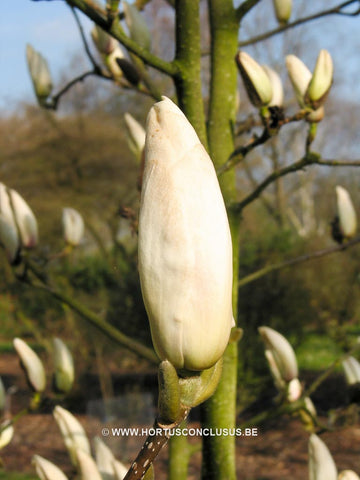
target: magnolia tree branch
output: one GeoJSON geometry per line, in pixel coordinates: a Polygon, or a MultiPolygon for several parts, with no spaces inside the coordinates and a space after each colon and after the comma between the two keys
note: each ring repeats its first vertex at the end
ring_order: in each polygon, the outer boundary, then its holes
{"type": "Polygon", "coordinates": [[[342,251],[346,250],[360,243],[360,236],[359,236],[345,243],[310,253],[306,254],[300,256],[277,264],[269,265],[251,274],[244,277],[238,281],[239,288],[243,287],[248,284],[259,279],[268,274],[275,271],[312,260],[336,253],[342,251]]]}
{"type": "Polygon", "coordinates": [[[37,289],[44,291],[48,293],[61,302],[69,306],[74,311],[79,314],[82,318],[94,326],[109,338],[122,346],[155,364],[159,364],[159,359],[153,350],[145,346],[141,343],[129,337],[118,330],[105,320],[90,310],[70,296],[63,292],[46,284],[44,278],[37,271],[33,269],[29,260],[26,264],[27,269],[30,269],[40,281],[38,282],[33,282],[26,273],[23,275],[17,275],[18,280],[28,284],[37,289]]]}
{"type": "Polygon", "coordinates": [[[80,10],[89,18],[119,41],[122,44],[132,53],[142,59],[144,63],[170,76],[175,76],[178,72],[176,64],[164,60],[154,55],[127,36],[120,23],[118,18],[115,18],[113,22],[109,23],[107,11],[91,0],[66,0],[67,4],[80,10]]]}
{"type": "Polygon", "coordinates": [[[259,197],[264,190],[277,179],[288,174],[301,170],[310,165],[314,164],[323,166],[350,167],[360,167],[360,160],[355,160],[345,161],[321,159],[319,154],[312,152],[308,152],[305,156],[296,162],[293,163],[276,171],[274,171],[258,185],[258,187],[240,202],[230,205],[230,209],[238,214],[240,214],[245,207],[259,197]]]}
{"type": "Polygon", "coordinates": [[[70,6],[70,8],[72,12],[79,30],[80,34],[84,47],[86,53],[90,61],[93,66],[94,71],[101,73],[101,69],[95,60],[94,56],[93,56],[88,44],[86,37],[84,33],[84,30],[76,10],[74,7],[70,6]]]}
{"type": "Polygon", "coordinates": [[[240,22],[245,15],[254,7],[261,1],[259,0],[246,0],[239,5],[236,10],[236,15],[239,22],[240,22]]]}
{"type": "MultiPolygon", "coordinates": [[[[348,13],[343,10],[347,7],[354,4],[359,4],[359,0],[349,0],[342,3],[337,6],[327,10],[322,11],[318,13],[299,19],[295,21],[279,27],[263,34],[256,36],[244,41],[238,43],[240,48],[245,46],[254,44],[276,35],[290,29],[302,24],[312,21],[325,16],[332,15],[352,16],[356,16],[360,14],[360,6],[353,12],[348,13]]],[[[249,1],[244,3],[251,3],[251,0],[247,0],[249,1]]]]}

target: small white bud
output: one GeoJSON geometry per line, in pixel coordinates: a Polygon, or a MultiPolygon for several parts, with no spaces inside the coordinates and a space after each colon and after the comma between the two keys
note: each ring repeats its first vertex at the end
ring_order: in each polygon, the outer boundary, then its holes
{"type": "Polygon", "coordinates": [[[100,54],[104,55],[108,55],[115,49],[118,44],[117,40],[97,25],[94,25],[94,27],[91,31],[91,36],[94,44],[100,54]]]}
{"type": "Polygon", "coordinates": [[[34,455],[31,462],[35,465],[36,473],[41,480],[67,480],[66,475],[54,464],[48,460],[38,455],[34,455]]]}
{"type": "Polygon", "coordinates": [[[288,21],[291,15],[292,7],[292,0],[273,0],[273,4],[275,12],[276,17],[279,23],[282,24],[286,24],[288,21]]]}
{"type": "Polygon", "coordinates": [[[75,373],[74,372],[74,364],[72,355],[65,343],[59,338],[53,338],[54,354],[54,383],[56,390],[65,393],[69,391],[72,387],[74,380],[75,373]]]}
{"type": "Polygon", "coordinates": [[[127,138],[128,144],[130,149],[134,154],[139,161],[145,146],[145,138],[146,134],[144,129],[136,119],[129,113],[125,113],[124,118],[128,133],[127,138]]]}
{"type": "Polygon", "coordinates": [[[266,65],[263,65],[263,68],[268,76],[272,87],[272,96],[271,100],[267,106],[273,106],[282,107],[284,98],[283,88],[281,79],[277,72],[272,69],[266,65]]]}
{"type": "Polygon", "coordinates": [[[340,227],[341,232],[346,239],[349,239],[355,236],[357,229],[357,218],[355,210],[349,194],[347,190],[340,186],[336,186],[337,203],[337,207],[340,227]]]}
{"type": "Polygon", "coordinates": [[[0,450],[2,449],[10,443],[12,439],[14,434],[14,430],[13,425],[8,421],[10,420],[3,421],[5,422],[0,423],[0,450]]]}
{"type": "Polygon", "coordinates": [[[94,460],[93,459],[90,454],[80,449],[79,448],[76,452],[79,470],[81,480],[103,480],[101,475],[94,460]]]}
{"type": "Polygon", "coordinates": [[[309,480],[337,480],[337,469],[333,459],[327,447],[323,441],[315,434],[311,434],[309,441],[309,480]]]}
{"type": "Polygon", "coordinates": [[[33,213],[29,206],[23,198],[19,195],[17,191],[11,189],[9,190],[10,200],[13,209],[15,220],[20,232],[21,243],[24,248],[32,248],[36,246],[38,242],[38,228],[36,218],[33,213]]]}
{"type": "Polygon", "coordinates": [[[317,414],[317,412],[313,402],[312,401],[310,397],[305,397],[304,400],[305,406],[308,411],[312,416],[312,417],[316,418],[317,414]]]}
{"type": "Polygon", "coordinates": [[[271,352],[281,377],[285,382],[289,382],[293,379],[298,377],[298,371],[297,362],[294,350],[286,338],[278,332],[269,327],[263,326],[258,328],[260,334],[265,344],[265,348],[271,352]]]}
{"type": "Polygon", "coordinates": [[[223,354],[228,342],[233,319],[231,295],[232,287],[232,245],[226,210],[213,164],[191,125],[178,107],[166,97],[152,107],[147,119],[145,154],[145,165],[139,219],[139,269],[143,298],[149,318],[154,347],[160,358],[169,360],[176,369],[201,370],[209,368],[215,364],[223,354]]]}
{"type": "Polygon", "coordinates": [[[315,109],[319,108],[324,103],[332,85],[333,77],[333,64],[332,59],[328,51],[322,49],[319,54],[313,74],[305,96],[305,102],[310,104],[315,109]]]}
{"type": "Polygon", "coordinates": [[[114,478],[114,480],[123,480],[128,470],[122,463],[116,460],[113,454],[110,449],[99,437],[95,437],[94,440],[95,451],[95,455],[97,467],[99,471],[103,478],[114,478]]]}
{"type": "Polygon", "coordinates": [[[72,208],[63,208],[62,218],[63,230],[65,240],[68,244],[73,246],[77,246],[81,243],[84,233],[84,223],[83,218],[80,213],[76,210],[72,208]]]}
{"type": "Polygon", "coordinates": [[[347,357],[342,363],[343,368],[344,370],[346,381],[348,385],[353,385],[359,383],[360,383],[360,364],[357,359],[351,356],[347,357]]]}
{"type": "Polygon", "coordinates": [[[40,105],[44,104],[51,93],[52,89],[52,82],[50,73],[46,59],[38,52],[36,51],[28,44],[26,48],[26,54],[28,67],[33,85],[36,96],[40,105]]]}
{"type": "Polygon", "coordinates": [[[305,105],[305,101],[304,97],[312,77],[311,73],[307,66],[297,57],[294,55],[286,55],[286,65],[288,72],[296,97],[298,103],[302,109],[305,105]]]}
{"type": "Polygon", "coordinates": [[[287,387],[287,400],[290,402],[294,402],[300,398],[302,391],[302,387],[300,382],[298,378],[293,378],[289,383],[287,387]]]}
{"type": "Polygon", "coordinates": [[[68,450],[73,465],[77,466],[77,451],[80,450],[90,455],[91,454],[90,443],[82,426],[78,420],[67,410],[59,406],[55,406],[53,413],[54,417],[58,425],[64,440],[65,445],[68,450]]]}
{"type": "Polygon", "coordinates": [[[236,57],[237,64],[250,100],[253,105],[258,108],[269,104],[273,96],[273,94],[271,82],[264,68],[255,61],[251,56],[241,50],[236,57]]]}
{"type": "Polygon", "coordinates": [[[339,473],[338,480],[360,480],[360,477],[352,470],[343,470],[343,471],[339,473]]]}
{"type": "Polygon", "coordinates": [[[46,379],[45,370],[43,364],[38,356],[23,340],[19,338],[15,338],[13,341],[14,346],[20,359],[28,380],[32,388],[37,392],[41,392],[45,389],[46,383],[46,379]]]}
{"type": "Polygon", "coordinates": [[[139,45],[145,49],[150,51],[151,45],[151,37],[149,29],[146,22],[144,18],[136,7],[136,6],[125,1],[123,1],[123,6],[125,15],[125,19],[130,35],[131,39],[135,41],[139,45]]]}

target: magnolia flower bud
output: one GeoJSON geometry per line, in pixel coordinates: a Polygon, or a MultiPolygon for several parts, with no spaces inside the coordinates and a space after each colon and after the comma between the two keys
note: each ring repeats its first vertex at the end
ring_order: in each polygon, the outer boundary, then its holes
{"type": "Polygon", "coordinates": [[[145,144],[145,131],[138,121],[134,119],[134,117],[129,113],[125,113],[124,118],[128,133],[127,139],[130,150],[134,153],[138,160],[140,160],[145,144]]]}
{"type": "Polygon", "coordinates": [[[28,205],[22,197],[14,190],[7,188],[4,184],[0,183],[0,241],[5,249],[10,262],[13,263],[16,259],[18,255],[20,247],[31,248],[36,246],[38,242],[38,230],[36,218],[28,205]]]}
{"type": "Polygon", "coordinates": [[[360,363],[354,357],[350,356],[349,357],[345,359],[342,363],[343,368],[344,370],[346,381],[349,386],[352,385],[360,383],[360,363]]]}
{"type": "Polygon", "coordinates": [[[26,48],[26,52],[27,62],[31,78],[35,92],[37,98],[40,105],[44,105],[52,90],[52,82],[47,62],[43,56],[40,53],[36,51],[28,44],[26,48]]]}
{"type": "Polygon", "coordinates": [[[123,1],[123,7],[125,16],[125,20],[130,34],[131,39],[135,41],[139,45],[145,49],[150,51],[151,43],[151,37],[149,29],[146,22],[144,18],[136,7],[136,6],[125,1],[123,1]]]}
{"type": "Polygon", "coordinates": [[[287,387],[287,400],[290,402],[294,402],[300,398],[302,391],[302,387],[300,382],[298,378],[293,378],[289,383],[287,387]]]}
{"type": "Polygon", "coordinates": [[[45,389],[46,383],[46,377],[44,367],[39,357],[24,341],[19,338],[15,338],[13,341],[14,346],[20,359],[22,366],[25,372],[30,385],[37,392],[41,392],[45,389]]]}
{"type": "Polygon", "coordinates": [[[73,358],[67,346],[62,340],[58,338],[53,338],[54,354],[54,366],[55,370],[54,375],[54,385],[57,391],[66,393],[71,389],[74,381],[74,365],[73,358]]]}
{"type": "Polygon", "coordinates": [[[305,106],[305,102],[304,97],[311,80],[312,76],[311,72],[308,68],[299,58],[294,55],[286,55],[286,66],[288,71],[289,77],[291,81],[298,104],[303,108],[305,106]]]}
{"type": "Polygon", "coordinates": [[[36,473],[41,480],[67,480],[66,476],[56,465],[44,458],[38,455],[34,455],[31,462],[35,465],[36,473]]]}
{"type": "Polygon", "coordinates": [[[73,246],[77,246],[81,243],[84,233],[84,223],[83,218],[80,213],[76,210],[72,208],[64,208],[62,215],[63,231],[65,240],[68,244],[73,246]]]}
{"type": "Polygon", "coordinates": [[[12,439],[14,434],[14,430],[13,425],[8,421],[10,420],[7,420],[2,423],[0,423],[0,450],[6,446],[10,443],[12,439]]]}
{"type": "Polygon", "coordinates": [[[262,67],[246,53],[241,51],[237,54],[236,58],[237,64],[250,100],[253,105],[258,108],[269,104],[273,96],[273,94],[271,82],[264,68],[262,67]]]}
{"type": "Polygon", "coordinates": [[[357,218],[355,210],[349,194],[347,190],[340,186],[336,186],[337,203],[337,207],[339,220],[339,224],[341,232],[345,239],[349,239],[355,236],[357,229],[357,218]]]}
{"type": "MultiPolygon", "coordinates": [[[[296,358],[294,351],[290,344],[285,337],[278,332],[266,326],[263,326],[258,328],[260,334],[265,344],[266,352],[269,351],[274,360],[277,372],[273,372],[274,376],[280,377],[284,382],[289,382],[293,379],[298,377],[298,370],[296,358]]],[[[274,365],[269,364],[270,368],[274,368],[274,365]]]]}
{"type": "Polygon", "coordinates": [[[305,102],[315,109],[319,108],[324,103],[332,85],[333,77],[333,63],[330,54],[325,50],[321,50],[319,54],[313,74],[305,96],[305,102]]]}
{"type": "Polygon", "coordinates": [[[309,441],[309,480],[337,480],[337,469],[333,459],[327,447],[323,441],[315,434],[311,434],[309,441]]]}
{"type": "Polygon", "coordinates": [[[95,451],[95,455],[97,467],[103,479],[107,478],[112,479],[114,476],[116,480],[122,480],[125,476],[128,470],[122,463],[116,460],[113,454],[109,448],[99,437],[95,437],[94,440],[95,451]]]}
{"type": "Polygon", "coordinates": [[[316,409],[313,402],[312,401],[310,397],[305,397],[304,400],[305,406],[307,410],[312,416],[312,417],[316,418],[317,414],[316,409]]]}
{"type": "Polygon", "coordinates": [[[78,463],[80,476],[81,480],[103,480],[95,462],[89,453],[84,452],[84,451],[80,449],[76,451],[78,463]]]}
{"type": "Polygon", "coordinates": [[[292,0],[273,0],[273,4],[276,16],[277,19],[280,24],[286,24],[288,21],[291,15],[292,7],[292,0]]]}
{"type": "Polygon", "coordinates": [[[171,362],[176,369],[201,370],[209,368],[219,360],[227,345],[233,320],[231,296],[232,286],[232,246],[229,226],[224,203],[213,164],[191,125],[178,107],[164,96],[162,101],[153,106],[148,116],[145,152],[145,166],[139,220],[139,269],[143,298],[149,318],[154,347],[160,358],[171,362]]]}
{"type": "Polygon", "coordinates": [[[68,450],[73,465],[77,466],[77,452],[80,450],[90,455],[91,451],[89,441],[83,428],[79,421],[67,410],[59,406],[55,406],[53,413],[54,417],[59,427],[64,440],[65,445],[68,450]]]}
{"type": "Polygon", "coordinates": [[[100,27],[98,25],[94,25],[94,27],[91,31],[91,36],[94,44],[100,54],[104,55],[108,55],[113,52],[113,50],[117,47],[118,43],[116,39],[110,35],[100,27]]]}
{"type": "Polygon", "coordinates": [[[343,470],[343,471],[339,473],[338,480],[360,480],[360,477],[352,470],[343,470]]]}
{"type": "Polygon", "coordinates": [[[272,96],[271,100],[267,106],[272,106],[283,107],[283,101],[284,97],[283,88],[280,76],[272,69],[266,65],[263,65],[263,69],[264,69],[270,81],[272,88],[272,96]]]}

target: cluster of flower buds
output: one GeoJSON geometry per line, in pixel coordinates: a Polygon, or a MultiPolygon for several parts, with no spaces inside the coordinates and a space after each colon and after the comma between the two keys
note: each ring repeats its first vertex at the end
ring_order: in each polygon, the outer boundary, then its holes
{"type": "MultiPolygon", "coordinates": [[[[72,462],[78,472],[80,480],[101,480],[105,479],[112,480],[122,480],[125,476],[128,470],[120,461],[116,460],[111,451],[100,438],[95,437],[94,441],[95,459],[91,456],[91,450],[90,443],[84,429],[76,417],[67,410],[57,405],[53,412],[54,417],[58,425],[72,462]]],[[[51,462],[38,455],[33,455],[33,463],[40,480],[67,480],[65,474],[55,465],[51,462]]]]}
{"type": "Polygon", "coordinates": [[[273,5],[276,17],[280,25],[281,24],[282,25],[287,23],[291,15],[292,9],[292,0],[273,0],[273,5]]]}
{"type": "Polygon", "coordinates": [[[336,465],[328,448],[324,442],[315,434],[311,434],[309,441],[309,480],[360,480],[359,476],[352,470],[344,470],[338,474],[336,465]]]}
{"type": "Polygon", "coordinates": [[[64,208],[62,215],[63,232],[64,238],[66,243],[74,247],[79,245],[83,239],[84,233],[84,221],[82,215],[76,210],[72,208],[64,208]]]}
{"type": "Polygon", "coordinates": [[[46,59],[30,45],[28,44],[26,48],[26,55],[28,67],[33,85],[36,96],[39,103],[42,106],[46,105],[46,102],[51,93],[53,87],[50,73],[46,59]]]}
{"type": "Polygon", "coordinates": [[[119,42],[97,25],[95,25],[91,32],[91,36],[94,44],[98,51],[105,66],[114,79],[124,85],[137,85],[140,79],[137,70],[130,61],[125,58],[124,52],[119,42]]]}
{"type": "Polygon", "coordinates": [[[335,241],[341,244],[342,243],[349,240],[355,236],[357,231],[357,215],[350,196],[347,190],[341,186],[336,186],[337,210],[337,215],[332,223],[332,235],[335,241]]]}
{"type": "Polygon", "coordinates": [[[145,164],[139,221],[139,269],[143,298],[149,318],[153,342],[156,352],[162,360],[168,360],[176,370],[200,371],[211,368],[222,356],[227,345],[233,320],[231,295],[232,289],[232,245],[226,210],[213,164],[193,128],[179,108],[164,96],[162,101],[152,107],[148,116],[146,133],[145,164]]]}
{"type": "MultiPolygon", "coordinates": [[[[286,58],[286,64],[289,76],[293,86],[296,97],[300,107],[307,110],[306,120],[312,123],[321,121],[324,115],[323,105],[330,90],[333,79],[333,64],[330,54],[325,50],[321,50],[319,54],[313,74],[299,58],[294,55],[288,55],[286,58]]],[[[244,52],[240,51],[236,57],[236,61],[251,103],[256,107],[261,109],[272,106],[282,107],[283,103],[283,90],[281,80],[277,73],[270,69],[257,63],[254,59],[244,52]]]]}
{"type": "Polygon", "coordinates": [[[36,218],[28,205],[22,197],[14,190],[7,188],[4,184],[0,183],[0,242],[6,252],[9,262],[13,264],[17,262],[21,248],[32,248],[36,246],[38,242],[38,230],[36,218]]]}

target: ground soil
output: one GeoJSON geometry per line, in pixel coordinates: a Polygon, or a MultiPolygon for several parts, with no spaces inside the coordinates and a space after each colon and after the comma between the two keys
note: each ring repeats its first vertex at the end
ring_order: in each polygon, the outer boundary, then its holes
{"type": "MultiPolygon", "coordinates": [[[[307,447],[309,435],[304,429],[299,420],[292,418],[283,418],[258,427],[258,436],[238,437],[236,444],[236,456],[238,479],[268,480],[277,479],[302,480],[308,478],[308,463],[307,447]]],[[[32,455],[36,453],[56,463],[71,479],[73,473],[61,435],[51,413],[51,403],[45,406],[45,413],[35,413],[22,417],[16,424],[15,434],[11,444],[2,450],[1,457],[6,471],[34,472],[31,462],[32,455]]],[[[130,426],[151,427],[151,422],[124,424],[122,419],[100,418],[102,415],[76,414],[91,439],[99,435],[109,445],[120,460],[129,464],[146,437],[137,436],[107,437],[102,436],[102,428],[130,426]]],[[[326,432],[321,437],[326,443],[332,453],[339,470],[352,469],[360,474],[360,425],[356,424],[341,429],[336,432],[326,432]]],[[[27,403],[27,389],[16,356],[4,354],[0,356],[0,376],[6,380],[7,385],[12,384],[19,388],[12,398],[12,408],[13,414],[27,403]]],[[[156,480],[166,480],[167,446],[156,460],[156,480]]],[[[194,480],[200,478],[201,453],[196,453],[192,459],[189,471],[189,479],[194,480]]],[[[198,427],[196,415],[191,421],[190,427],[198,427]]],[[[194,437],[190,441],[197,441],[194,437]]]]}

